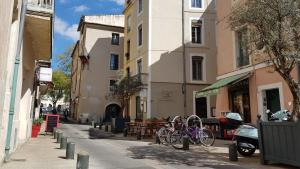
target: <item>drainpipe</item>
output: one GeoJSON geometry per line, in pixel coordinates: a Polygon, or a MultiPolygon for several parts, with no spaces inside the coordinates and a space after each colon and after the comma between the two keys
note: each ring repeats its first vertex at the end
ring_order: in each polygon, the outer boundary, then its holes
{"type": "Polygon", "coordinates": [[[186,56],[185,58],[186,53],[185,44],[185,27],[184,16],[185,4],[185,0],[182,0],[182,43],[183,53],[182,57],[183,61],[182,64],[183,62],[183,79],[182,92],[184,96],[184,116],[187,116],[187,88],[186,69],[186,56]]]}
{"type": "Polygon", "coordinates": [[[21,12],[19,29],[18,40],[17,49],[16,53],[14,66],[12,83],[12,87],[10,101],[9,114],[8,123],[6,140],[5,153],[5,161],[8,161],[9,159],[9,154],[11,147],[10,143],[11,141],[12,128],[13,124],[13,120],[15,112],[15,106],[16,92],[17,88],[18,74],[20,62],[21,56],[20,58],[20,53],[23,41],[23,37],[24,27],[25,17],[27,4],[27,0],[24,0],[21,7],[21,12]]]}

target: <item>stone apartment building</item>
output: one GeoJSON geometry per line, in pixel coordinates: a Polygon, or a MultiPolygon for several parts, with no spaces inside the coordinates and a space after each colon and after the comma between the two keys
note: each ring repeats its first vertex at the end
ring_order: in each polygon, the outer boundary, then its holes
{"type": "Polygon", "coordinates": [[[80,40],[77,42],[72,54],[72,83],[71,96],[72,100],[71,105],[73,119],[84,119],[84,123],[86,119],[99,121],[100,120],[105,120],[104,117],[108,118],[112,115],[120,112],[120,104],[115,98],[111,96],[111,90],[117,79],[118,72],[122,69],[123,61],[124,17],[123,15],[101,15],[97,16],[83,16],[80,21],[78,29],[80,32],[80,40]]]}
{"type": "MultiPolygon", "coordinates": [[[[291,110],[292,96],[286,83],[272,67],[268,62],[268,57],[262,54],[249,55],[243,44],[244,35],[244,31],[232,31],[228,24],[228,17],[235,2],[231,0],[220,0],[216,2],[217,18],[216,26],[217,44],[217,52],[218,82],[199,93],[199,95],[210,95],[217,94],[217,102],[216,110],[218,116],[222,115],[222,112],[227,112],[231,111],[240,113],[245,122],[250,122],[255,123],[259,113],[266,120],[267,116],[263,113],[268,109],[274,112],[284,109],[291,110]]],[[[292,74],[294,78],[299,80],[299,67],[294,70],[293,69],[292,74]]]]}
{"type": "Polygon", "coordinates": [[[124,60],[124,70],[133,78],[138,77],[142,82],[141,90],[132,95],[128,104],[129,105],[126,111],[132,120],[143,120],[153,118],[165,118],[169,116],[196,114],[203,118],[214,116],[215,106],[215,96],[195,97],[196,92],[206,87],[215,82],[217,70],[216,65],[215,17],[216,17],[215,0],[131,0],[126,0],[124,13],[125,17],[124,60]]]}
{"type": "Polygon", "coordinates": [[[37,64],[41,60],[48,63],[51,59],[52,51],[52,40],[53,24],[52,20],[54,13],[54,1],[50,0],[6,0],[0,2],[0,17],[2,24],[0,28],[0,114],[0,163],[5,159],[9,158],[10,153],[14,152],[16,149],[30,138],[31,132],[32,121],[34,117],[34,111],[36,108],[34,103],[39,94],[44,90],[46,85],[43,85],[36,81],[35,75],[37,64]]]}

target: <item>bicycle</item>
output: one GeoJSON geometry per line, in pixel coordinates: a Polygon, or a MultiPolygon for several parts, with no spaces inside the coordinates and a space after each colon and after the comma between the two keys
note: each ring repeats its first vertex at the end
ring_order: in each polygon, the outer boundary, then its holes
{"type": "Polygon", "coordinates": [[[207,147],[212,146],[214,143],[215,142],[215,138],[211,130],[207,129],[202,126],[202,123],[201,119],[197,116],[195,115],[193,115],[187,118],[185,124],[183,121],[180,128],[176,130],[169,132],[170,138],[170,142],[173,147],[177,149],[182,149],[183,147],[183,138],[184,136],[188,136],[189,138],[189,142],[192,144],[197,145],[201,144],[207,147]],[[189,123],[191,118],[195,118],[194,119],[191,124],[192,124],[190,127],[189,123]],[[198,121],[199,125],[198,127],[197,123],[198,121]]]}
{"type": "Polygon", "coordinates": [[[175,116],[171,122],[170,120],[170,116],[167,120],[168,123],[157,131],[157,135],[159,139],[160,144],[164,144],[168,145],[170,142],[170,138],[169,140],[170,136],[169,135],[170,131],[174,131],[174,124],[179,117],[180,119],[180,116],[175,116]]]}

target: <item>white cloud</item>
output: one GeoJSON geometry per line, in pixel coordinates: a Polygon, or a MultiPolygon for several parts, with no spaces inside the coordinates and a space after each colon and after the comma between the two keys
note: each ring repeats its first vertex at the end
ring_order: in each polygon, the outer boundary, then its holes
{"type": "Polygon", "coordinates": [[[60,3],[63,4],[67,3],[67,0],[59,0],[60,3]]]}
{"type": "Polygon", "coordinates": [[[55,33],[56,33],[66,38],[71,39],[74,41],[78,40],[79,38],[79,32],[77,32],[78,25],[76,24],[71,25],[67,23],[67,22],[56,16],[55,17],[54,29],[55,33]]]}
{"type": "Polygon", "coordinates": [[[114,2],[121,6],[122,5],[123,6],[125,2],[125,0],[108,0],[114,2]]]}
{"type": "Polygon", "coordinates": [[[74,9],[75,12],[83,12],[89,10],[90,8],[84,5],[78,5],[80,6],[75,6],[74,9]]]}

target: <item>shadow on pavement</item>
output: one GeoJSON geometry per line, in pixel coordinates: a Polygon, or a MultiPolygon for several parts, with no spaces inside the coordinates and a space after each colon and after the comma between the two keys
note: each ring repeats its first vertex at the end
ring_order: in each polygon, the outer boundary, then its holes
{"type": "Polygon", "coordinates": [[[137,159],[147,159],[156,160],[162,163],[162,164],[175,165],[182,165],[199,167],[203,167],[221,169],[243,169],[243,167],[237,165],[222,161],[222,160],[216,158],[216,156],[205,152],[204,151],[196,155],[192,152],[188,151],[175,150],[171,147],[153,145],[155,146],[143,146],[131,147],[127,149],[131,153],[128,155],[132,158],[137,159]]]}

